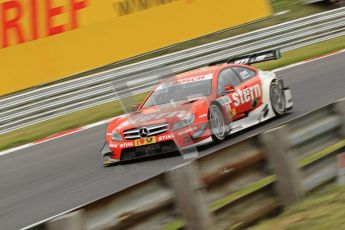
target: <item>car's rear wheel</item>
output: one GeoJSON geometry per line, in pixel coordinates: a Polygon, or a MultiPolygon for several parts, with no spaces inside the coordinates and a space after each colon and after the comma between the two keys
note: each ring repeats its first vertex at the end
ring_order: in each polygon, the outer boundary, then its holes
{"type": "Polygon", "coordinates": [[[285,98],[283,91],[280,86],[277,82],[272,82],[270,88],[270,98],[272,107],[276,115],[279,117],[284,115],[286,109],[285,98]]]}
{"type": "Polygon", "coordinates": [[[209,107],[209,125],[211,132],[211,136],[214,141],[217,142],[223,141],[225,139],[227,132],[226,126],[221,109],[217,105],[213,104],[209,107]]]}

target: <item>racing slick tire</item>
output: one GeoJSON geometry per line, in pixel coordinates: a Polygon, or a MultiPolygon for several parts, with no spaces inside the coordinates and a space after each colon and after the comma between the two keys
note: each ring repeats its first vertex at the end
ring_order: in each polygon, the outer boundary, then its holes
{"type": "Polygon", "coordinates": [[[279,117],[283,116],[285,114],[286,108],[285,98],[283,90],[281,86],[277,81],[273,81],[270,86],[270,97],[271,105],[276,116],[279,117]]]}
{"type": "Polygon", "coordinates": [[[208,116],[209,118],[209,125],[211,133],[211,136],[214,142],[219,142],[223,141],[226,137],[227,133],[227,128],[223,115],[223,113],[219,106],[215,104],[211,104],[209,108],[208,116]]]}

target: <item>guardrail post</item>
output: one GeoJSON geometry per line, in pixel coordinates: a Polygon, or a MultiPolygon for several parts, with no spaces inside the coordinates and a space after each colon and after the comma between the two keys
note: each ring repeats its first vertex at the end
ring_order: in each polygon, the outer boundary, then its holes
{"type": "Polygon", "coordinates": [[[84,223],[83,212],[79,210],[80,211],[75,211],[71,213],[66,214],[56,218],[50,221],[45,224],[44,229],[51,230],[63,230],[61,229],[68,230],[81,230],[85,229],[84,227],[84,223]]]}
{"type": "Polygon", "coordinates": [[[345,153],[342,153],[337,155],[337,184],[341,186],[344,186],[345,184],[345,153]]]}
{"type": "Polygon", "coordinates": [[[284,205],[288,205],[296,202],[300,200],[304,195],[304,191],[302,181],[296,160],[294,158],[292,150],[291,150],[287,139],[288,135],[287,128],[286,126],[282,126],[263,133],[259,135],[260,140],[263,145],[266,154],[269,160],[269,162],[277,177],[277,183],[276,188],[282,201],[284,205]]]}
{"type": "Polygon", "coordinates": [[[202,188],[199,176],[198,175],[198,170],[194,163],[190,163],[183,166],[172,170],[166,173],[167,177],[170,186],[174,189],[175,193],[175,202],[178,209],[187,223],[187,229],[194,230],[196,229],[201,230],[205,230],[212,229],[212,221],[205,200],[203,199],[202,188]]]}
{"type": "Polygon", "coordinates": [[[334,109],[342,118],[343,123],[341,127],[341,133],[342,137],[344,137],[345,139],[345,97],[344,99],[337,101],[334,105],[334,109]]]}

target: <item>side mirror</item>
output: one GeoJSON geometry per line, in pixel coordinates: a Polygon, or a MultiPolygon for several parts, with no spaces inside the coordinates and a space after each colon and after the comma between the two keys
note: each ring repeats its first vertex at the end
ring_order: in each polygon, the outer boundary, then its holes
{"type": "Polygon", "coordinates": [[[227,93],[231,93],[235,91],[235,90],[234,86],[230,85],[228,85],[224,87],[224,92],[227,93]]]}
{"type": "Polygon", "coordinates": [[[133,112],[138,111],[138,110],[140,106],[140,104],[133,104],[132,106],[132,110],[133,112]]]}

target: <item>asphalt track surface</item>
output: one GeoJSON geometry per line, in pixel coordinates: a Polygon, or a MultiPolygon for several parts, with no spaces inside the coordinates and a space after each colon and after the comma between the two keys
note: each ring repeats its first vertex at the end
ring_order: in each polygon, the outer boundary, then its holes
{"type": "MultiPolygon", "coordinates": [[[[159,158],[113,167],[103,168],[98,152],[104,140],[106,125],[102,125],[5,155],[0,157],[0,229],[16,229],[25,227],[78,206],[111,194],[151,177],[162,171],[168,170],[186,162],[181,156],[174,156],[159,158]]],[[[345,52],[336,55],[278,72],[278,75],[284,78],[286,83],[291,87],[295,104],[295,109],[292,113],[280,119],[275,119],[262,125],[228,138],[225,142],[217,145],[212,145],[202,148],[199,155],[203,155],[211,153],[218,148],[235,143],[245,138],[283,123],[295,117],[334,101],[345,97],[345,52]]]]}

